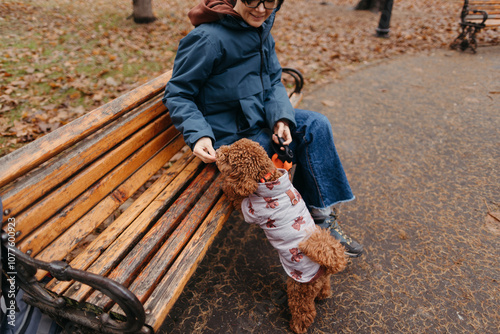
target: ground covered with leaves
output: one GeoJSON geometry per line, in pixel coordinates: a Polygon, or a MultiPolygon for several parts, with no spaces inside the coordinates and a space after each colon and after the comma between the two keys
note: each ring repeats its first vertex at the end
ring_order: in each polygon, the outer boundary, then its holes
{"type": "MultiPolygon", "coordinates": [[[[0,5],[0,157],[63,125],[102,104],[172,68],[178,41],[192,29],[186,14],[199,0],[154,1],[154,11],[158,21],[147,25],[136,25],[130,18],[132,7],[130,2],[115,0],[78,1],[56,0],[31,0],[19,1],[5,0],[0,5]]],[[[448,46],[457,33],[458,19],[462,1],[436,0],[415,1],[411,0],[396,1],[393,12],[390,39],[380,39],[373,36],[380,14],[367,11],[354,11],[357,0],[310,1],[302,0],[287,0],[277,20],[274,30],[278,54],[283,66],[292,66],[302,71],[308,83],[307,89],[335,78],[339,70],[356,69],[360,65],[401,54],[448,46]]],[[[499,41],[497,32],[485,32],[480,35],[488,43],[499,41]]]]}

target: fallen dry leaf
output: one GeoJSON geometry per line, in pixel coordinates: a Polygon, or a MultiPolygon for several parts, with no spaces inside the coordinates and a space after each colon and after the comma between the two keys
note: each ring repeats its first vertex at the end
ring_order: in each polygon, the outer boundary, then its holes
{"type": "Polygon", "coordinates": [[[335,101],[326,100],[322,100],[324,101],[321,101],[323,105],[327,106],[328,107],[332,107],[332,108],[336,106],[337,105],[335,101]]]}
{"type": "Polygon", "coordinates": [[[500,212],[489,212],[486,217],[485,222],[486,227],[489,231],[495,235],[500,236],[500,212]]]}

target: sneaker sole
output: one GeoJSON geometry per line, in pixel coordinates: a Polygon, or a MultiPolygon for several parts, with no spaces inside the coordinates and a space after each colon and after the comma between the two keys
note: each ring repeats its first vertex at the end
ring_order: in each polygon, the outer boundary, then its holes
{"type": "Polygon", "coordinates": [[[345,254],[350,257],[355,258],[360,257],[363,253],[364,252],[357,253],[353,253],[346,251],[345,250],[345,254]]]}

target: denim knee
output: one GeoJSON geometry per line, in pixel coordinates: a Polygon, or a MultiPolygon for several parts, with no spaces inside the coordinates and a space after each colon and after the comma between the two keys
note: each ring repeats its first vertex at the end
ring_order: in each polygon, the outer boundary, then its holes
{"type": "Polygon", "coordinates": [[[351,190],[335,146],[331,124],[329,120],[325,115],[311,111],[296,109],[296,119],[297,127],[294,132],[295,138],[295,155],[297,160],[297,178],[294,182],[301,193],[308,206],[318,208],[325,208],[340,202],[348,201],[354,199],[354,197],[351,190]]]}

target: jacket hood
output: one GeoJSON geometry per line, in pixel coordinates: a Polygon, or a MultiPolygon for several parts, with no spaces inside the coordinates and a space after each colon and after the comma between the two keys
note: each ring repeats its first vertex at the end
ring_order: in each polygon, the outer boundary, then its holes
{"type": "Polygon", "coordinates": [[[241,18],[240,14],[235,11],[234,6],[237,0],[201,0],[201,2],[191,10],[188,14],[189,19],[194,26],[197,26],[203,23],[215,22],[221,19],[226,15],[230,15],[239,18],[241,18]]]}

